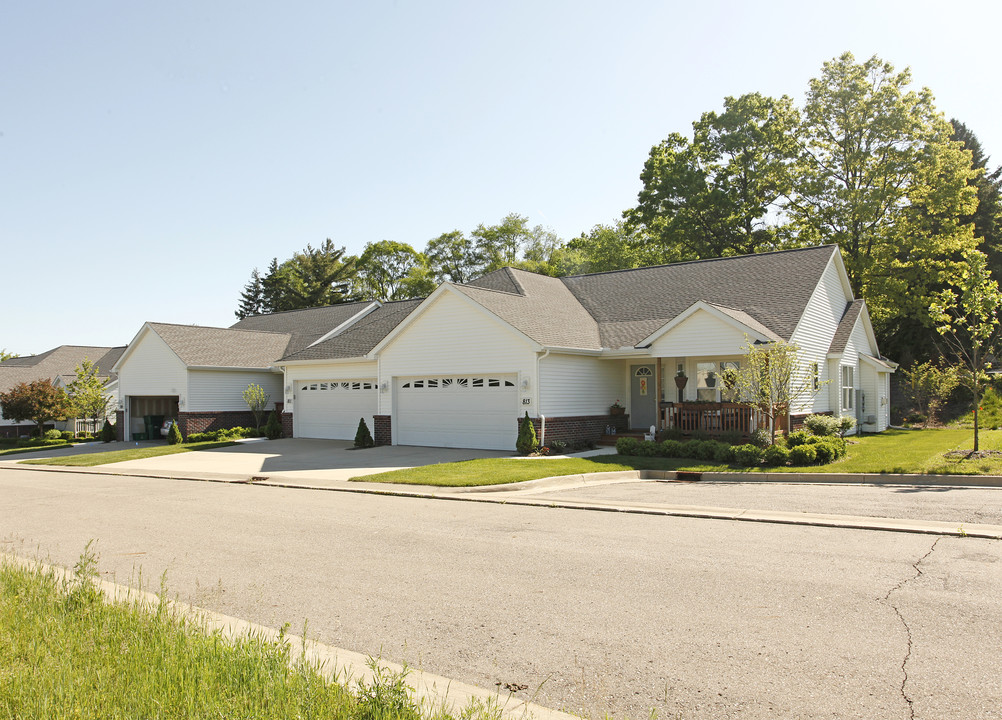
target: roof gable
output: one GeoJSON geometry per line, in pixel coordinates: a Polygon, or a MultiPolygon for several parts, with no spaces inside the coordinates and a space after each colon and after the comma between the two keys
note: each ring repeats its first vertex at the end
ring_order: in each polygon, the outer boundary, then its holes
{"type": "Polygon", "coordinates": [[[287,354],[282,358],[282,362],[291,362],[315,360],[335,360],[365,357],[379,343],[411,314],[421,303],[422,298],[403,301],[395,301],[382,304],[330,337],[321,339],[305,348],[287,354]]]}
{"type": "Polygon", "coordinates": [[[664,338],[680,325],[698,313],[706,313],[718,322],[744,335],[748,335],[754,340],[766,342],[782,340],[782,338],[760,323],[745,312],[701,301],[697,301],[688,308],[660,328],[654,333],[638,343],[636,347],[646,347],[664,338]]]}
{"type": "Polygon", "coordinates": [[[268,368],[283,355],[291,339],[290,334],[171,324],[147,323],[146,327],[159,336],[187,367],[252,368],[268,368]]]}
{"type": "Polygon", "coordinates": [[[72,382],[76,376],[76,369],[86,358],[98,367],[100,377],[113,378],[113,368],[118,359],[124,351],[125,347],[78,346],[64,345],[37,355],[14,358],[0,363],[0,391],[4,391],[21,383],[44,379],[55,380],[62,377],[64,383],[72,382]]]}

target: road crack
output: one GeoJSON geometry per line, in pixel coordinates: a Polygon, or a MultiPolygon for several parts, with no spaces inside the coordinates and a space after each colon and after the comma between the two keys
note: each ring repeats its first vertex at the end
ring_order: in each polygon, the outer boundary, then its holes
{"type": "Polygon", "coordinates": [[[913,649],[913,639],[911,629],[904,615],[895,603],[891,600],[891,596],[902,589],[907,585],[919,579],[924,573],[920,566],[935,550],[942,537],[938,537],[932,544],[928,551],[911,565],[915,571],[914,575],[901,581],[887,592],[883,599],[894,611],[905,630],[907,642],[905,654],[901,664],[902,680],[900,688],[901,695],[908,707],[910,720],[915,720],[914,700],[908,695],[908,665],[913,649]]]}

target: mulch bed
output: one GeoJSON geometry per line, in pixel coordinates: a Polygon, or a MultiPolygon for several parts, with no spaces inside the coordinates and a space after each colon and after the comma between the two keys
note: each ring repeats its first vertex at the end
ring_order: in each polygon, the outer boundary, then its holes
{"type": "Polygon", "coordinates": [[[980,450],[976,452],[965,450],[953,450],[944,454],[945,457],[952,458],[975,459],[985,459],[1002,457],[1002,451],[994,450],[980,450]]]}

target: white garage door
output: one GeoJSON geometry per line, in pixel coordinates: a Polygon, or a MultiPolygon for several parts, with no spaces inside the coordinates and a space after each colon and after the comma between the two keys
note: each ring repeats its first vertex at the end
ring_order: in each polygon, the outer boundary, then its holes
{"type": "Polygon", "coordinates": [[[377,411],[377,386],[375,380],[335,380],[300,381],[296,382],[293,414],[294,422],[294,433],[295,437],[353,440],[357,431],[360,418],[364,418],[371,434],[374,430],[373,416],[377,411]]]}
{"type": "Polygon", "coordinates": [[[398,444],[444,447],[515,450],[518,414],[516,375],[480,375],[476,376],[448,376],[396,379],[396,414],[393,421],[398,444]]]}

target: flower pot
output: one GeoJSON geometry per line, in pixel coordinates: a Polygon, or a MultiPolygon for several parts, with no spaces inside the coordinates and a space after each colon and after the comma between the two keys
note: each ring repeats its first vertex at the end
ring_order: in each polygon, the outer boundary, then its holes
{"type": "Polygon", "coordinates": [[[625,415],[625,407],[610,407],[610,414],[613,416],[625,415]]]}
{"type": "Polygon", "coordinates": [[[687,376],[677,376],[674,378],[676,386],[679,390],[684,389],[687,384],[688,380],[687,376]]]}

